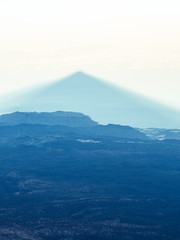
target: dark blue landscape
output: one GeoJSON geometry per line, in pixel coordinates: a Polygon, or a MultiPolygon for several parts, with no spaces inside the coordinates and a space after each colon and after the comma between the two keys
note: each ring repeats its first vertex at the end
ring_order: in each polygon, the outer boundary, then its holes
{"type": "Polygon", "coordinates": [[[77,240],[127,239],[140,240],[171,240],[179,239],[180,233],[179,223],[180,217],[180,129],[140,129],[115,124],[102,125],[81,113],[56,111],[58,112],[16,112],[0,116],[0,160],[1,164],[0,173],[0,207],[0,240],[21,240],[25,239],[34,240],[77,240]]]}

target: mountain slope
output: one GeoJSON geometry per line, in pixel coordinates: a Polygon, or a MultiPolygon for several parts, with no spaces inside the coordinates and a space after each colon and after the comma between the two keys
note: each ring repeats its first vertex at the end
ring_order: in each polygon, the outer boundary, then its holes
{"type": "Polygon", "coordinates": [[[111,124],[107,125],[100,125],[89,117],[81,113],[71,112],[54,112],[50,113],[44,112],[40,113],[34,112],[13,112],[15,113],[0,115],[0,137],[11,140],[12,137],[19,137],[26,136],[39,138],[56,137],[68,136],[69,137],[76,136],[79,138],[84,137],[88,138],[101,136],[104,137],[127,138],[130,139],[140,139],[145,140],[149,138],[145,134],[134,128],[127,126],[115,125],[111,124]]]}
{"type": "Polygon", "coordinates": [[[127,125],[138,127],[148,127],[171,128],[180,128],[180,113],[162,105],[120,88],[116,87],[84,73],[79,72],[68,77],[46,86],[30,91],[12,96],[4,102],[1,101],[0,112],[5,113],[15,111],[55,111],[59,110],[66,111],[82,112],[85,114],[89,115],[94,119],[101,123],[105,124],[109,123],[127,125]]]}
{"type": "Polygon", "coordinates": [[[12,126],[22,124],[31,124],[56,125],[60,125],[72,127],[92,127],[98,125],[98,123],[94,121],[88,116],[85,115],[81,113],[71,112],[66,112],[59,111],[50,113],[46,112],[42,112],[40,113],[34,112],[16,112],[9,114],[0,115],[0,126],[4,126],[4,125],[8,126],[12,126]]]}

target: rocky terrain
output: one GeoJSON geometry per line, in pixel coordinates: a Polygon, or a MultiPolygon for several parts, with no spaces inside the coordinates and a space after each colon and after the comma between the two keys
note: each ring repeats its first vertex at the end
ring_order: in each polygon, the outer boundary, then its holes
{"type": "Polygon", "coordinates": [[[147,240],[178,240],[180,235],[180,140],[162,140],[152,139],[135,129],[118,125],[96,125],[89,127],[74,127],[58,125],[26,124],[22,123],[18,125],[4,126],[0,127],[0,208],[0,239],[5,240],[95,240],[114,240],[118,239],[147,240]]]}

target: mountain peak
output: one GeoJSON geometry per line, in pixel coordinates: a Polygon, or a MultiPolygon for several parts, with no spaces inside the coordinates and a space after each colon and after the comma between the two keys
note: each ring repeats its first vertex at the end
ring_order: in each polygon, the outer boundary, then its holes
{"type": "MultiPolygon", "coordinates": [[[[91,89],[93,93],[95,91],[93,90],[99,91],[100,87],[101,88],[107,87],[104,85],[108,85],[105,82],[95,77],[81,71],[78,71],[66,77],[48,85],[46,88],[47,91],[55,91],[55,92],[59,91],[59,93],[60,93],[67,90],[73,95],[74,90],[75,91],[78,98],[78,95],[84,95],[87,89],[91,92],[91,89]]],[[[63,109],[66,110],[68,109],[63,109]]]]}
{"type": "Polygon", "coordinates": [[[80,77],[84,76],[88,76],[89,75],[82,71],[78,71],[74,73],[73,72],[72,76],[78,76],[80,77]]]}
{"type": "Polygon", "coordinates": [[[75,72],[65,77],[64,79],[71,78],[81,77],[79,78],[83,77],[93,77],[88,74],[82,71],[78,71],[76,72],[75,72]]]}
{"type": "Polygon", "coordinates": [[[115,86],[81,71],[77,72],[60,80],[32,91],[22,92],[22,94],[18,94],[13,98],[12,96],[3,103],[1,100],[1,113],[4,113],[18,111],[23,111],[27,112],[31,111],[46,112],[53,112],[58,110],[73,112],[81,112],[92,117],[102,124],[106,124],[111,123],[115,124],[128,125],[143,128],[141,127],[172,128],[180,128],[180,113],[162,105],[156,102],[152,101],[134,93],[115,86]]]}
{"type": "Polygon", "coordinates": [[[80,71],[76,72],[58,81],[61,82],[64,80],[68,81],[66,80],[79,81],[77,80],[81,81],[79,80],[85,81],[89,80],[90,81],[99,81],[99,79],[95,78],[95,77],[88,74],[84,72],[80,71]]]}

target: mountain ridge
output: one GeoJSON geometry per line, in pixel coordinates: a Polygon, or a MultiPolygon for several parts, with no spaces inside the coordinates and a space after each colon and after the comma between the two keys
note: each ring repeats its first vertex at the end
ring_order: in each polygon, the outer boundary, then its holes
{"type": "Polygon", "coordinates": [[[0,111],[4,113],[16,111],[29,111],[48,112],[57,111],[57,109],[64,111],[81,112],[92,117],[102,124],[106,124],[111,123],[115,124],[128,125],[135,127],[149,128],[153,127],[158,128],[180,128],[180,113],[161,104],[119,87],[117,87],[100,79],[81,72],[78,72],[55,82],[27,92],[23,92],[11,97],[1,104],[0,111]]]}
{"type": "Polygon", "coordinates": [[[72,112],[58,111],[49,113],[47,112],[22,112],[16,111],[18,112],[12,112],[14,113],[0,115],[0,125],[8,125],[10,126],[22,124],[34,124],[55,125],[61,125],[73,127],[79,127],[77,126],[86,127],[90,127],[98,125],[98,123],[94,121],[88,116],[81,113],[76,112],[72,112]]]}
{"type": "Polygon", "coordinates": [[[45,112],[41,113],[33,112],[16,112],[9,114],[0,115],[0,136],[2,137],[21,136],[27,135],[28,136],[38,137],[42,135],[43,137],[52,136],[71,136],[75,135],[82,136],[97,136],[112,137],[136,139],[149,139],[146,135],[138,130],[129,126],[115,125],[111,124],[105,125],[101,125],[94,121],[88,116],[81,113],[77,113],[57,111],[50,113],[45,112]]]}

